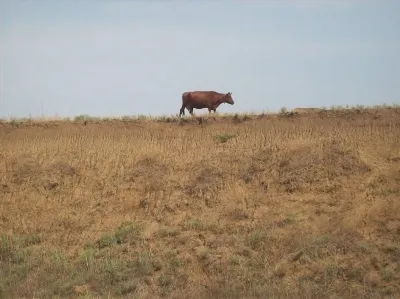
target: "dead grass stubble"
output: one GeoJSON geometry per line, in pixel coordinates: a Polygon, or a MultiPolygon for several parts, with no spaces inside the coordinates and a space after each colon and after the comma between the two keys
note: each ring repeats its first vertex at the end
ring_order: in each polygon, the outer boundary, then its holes
{"type": "Polygon", "coordinates": [[[22,126],[0,128],[0,298],[22,298],[85,297],[108,296],[130,298],[182,298],[288,298],[394,298],[400,296],[400,223],[398,213],[400,209],[400,115],[398,109],[383,109],[373,112],[337,112],[253,118],[249,117],[242,121],[209,120],[205,123],[156,122],[61,124],[52,127],[22,126]]]}

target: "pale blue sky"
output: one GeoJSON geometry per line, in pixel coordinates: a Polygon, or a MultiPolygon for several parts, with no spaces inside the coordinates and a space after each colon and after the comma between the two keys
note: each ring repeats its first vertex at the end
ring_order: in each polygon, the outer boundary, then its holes
{"type": "MultiPolygon", "coordinates": [[[[109,116],[147,114],[158,115],[179,113],[182,92],[192,90],[215,90],[219,92],[231,92],[236,105],[221,105],[218,112],[273,111],[283,106],[290,108],[294,107],[394,103],[400,103],[400,1],[338,1],[288,1],[236,1],[230,0],[184,1],[72,0],[0,0],[0,34],[1,80],[0,117],[15,117],[53,115],[70,116],[82,114],[109,116]]],[[[197,114],[209,111],[194,110],[197,114]]]]}

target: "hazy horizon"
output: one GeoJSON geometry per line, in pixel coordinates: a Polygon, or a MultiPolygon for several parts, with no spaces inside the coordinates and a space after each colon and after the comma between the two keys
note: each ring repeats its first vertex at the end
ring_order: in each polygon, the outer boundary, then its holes
{"type": "MultiPolygon", "coordinates": [[[[322,107],[356,105],[400,104],[400,39],[396,28],[400,28],[400,1],[226,1],[109,1],[105,0],[73,2],[62,0],[52,2],[43,0],[21,1],[2,0],[0,4],[0,81],[0,117],[72,116],[86,114],[93,116],[152,115],[179,114],[182,92],[194,90],[213,90],[224,93],[231,92],[236,105],[222,104],[217,111],[227,113],[259,111],[276,111],[283,107],[290,109],[297,107],[322,107]]],[[[209,113],[204,109],[193,111],[197,114],[209,113]]]]}

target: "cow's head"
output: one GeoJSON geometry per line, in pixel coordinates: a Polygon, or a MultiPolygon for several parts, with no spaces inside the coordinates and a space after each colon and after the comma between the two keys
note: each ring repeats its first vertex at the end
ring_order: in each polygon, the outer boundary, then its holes
{"type": "Polygon", "coordinates": [[[234,104],[234,102],[231,95],[233,94],[230,92],[226,94],[224,98],[224,102],[232,105],[234,104]]]}

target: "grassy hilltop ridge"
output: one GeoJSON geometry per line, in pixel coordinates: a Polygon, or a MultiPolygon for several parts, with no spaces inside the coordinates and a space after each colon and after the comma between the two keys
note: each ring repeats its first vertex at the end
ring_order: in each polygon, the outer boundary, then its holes
{"type": "Polygon", "coordinates": [[[81,118],[71,121],[50,121],[14,120],[0,124],[0,298],[298,298],[398,298],[400,294],[400,107],[370,109],[282,111],[278,114],[187,117],[182,120],[172,117],[153,119],[128,118],[104,120],[81,118]]]}

